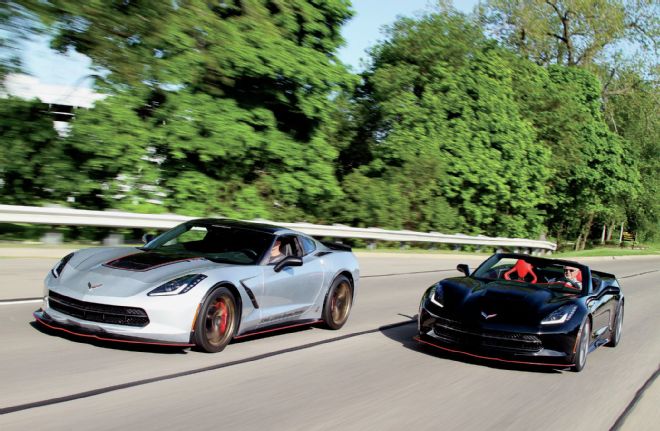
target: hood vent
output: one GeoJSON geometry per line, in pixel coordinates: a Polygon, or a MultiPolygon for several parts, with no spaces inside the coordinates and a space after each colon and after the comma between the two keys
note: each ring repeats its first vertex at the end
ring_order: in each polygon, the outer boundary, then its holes
{"type": "Polygon", "coordinates": [[[180,255],[180,254],[175,255],[153,252],[141,252],[119,258],[111,261],[104,264],[104,266],[111,268],[133,271],[147,271],[159,267],[179,262],[200,259],[204,259],[201,257],[180,255]]]}

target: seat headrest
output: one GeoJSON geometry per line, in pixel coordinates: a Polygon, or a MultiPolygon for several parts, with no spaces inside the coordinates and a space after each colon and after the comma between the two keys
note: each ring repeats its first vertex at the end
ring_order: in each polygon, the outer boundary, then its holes
{"type": "Polygon", "coordinates": [[[518,259],[511,269],[507,271],[504,275],[504,279],[510,280],[513,273],[517,273],[519,280],[524,280],[527,275],[530,275],[532,278],[531,283],[536,283],[537,279],[536,275],[533,270],[533,266],[529,263],[521,259],[518,259]]]}

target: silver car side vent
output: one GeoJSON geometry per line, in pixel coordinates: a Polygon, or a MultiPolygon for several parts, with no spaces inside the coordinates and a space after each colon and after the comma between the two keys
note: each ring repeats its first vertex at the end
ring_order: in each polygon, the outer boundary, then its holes
{"type": "Polygon", "coordinates": [[[259,307],[255,296],[251,289],[241,280],[240,283],[241,285],[245,290],[253,305],[255,309],[258,309],[259,307]]]}

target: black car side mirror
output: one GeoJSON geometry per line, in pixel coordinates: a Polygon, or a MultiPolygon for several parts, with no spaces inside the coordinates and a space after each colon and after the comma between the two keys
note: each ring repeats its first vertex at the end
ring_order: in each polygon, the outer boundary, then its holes
{"type": "Polygon", "coordinates": [[[274,270],[275,272],[279,272],[286,267],[293,266],[302,266],[303,262],[302,257],[292,256],[288,256],[283,259],[283,260],[279,262],[275,265],[274,270]]]}
{"type": "Polygon", "coordinates": [[[155,238],[155,235],[151,234],[145,234],[142,236],[142,240],[144,244],[146,244],[151,241],[155,238]]]}
{"type": "Polygon", "coordinates": [[[470,274],[470,270],[468,265],[466,264],[458,264],[456,268],[459,272],[462,272],[465,276],[469,276],[470,274]]]}

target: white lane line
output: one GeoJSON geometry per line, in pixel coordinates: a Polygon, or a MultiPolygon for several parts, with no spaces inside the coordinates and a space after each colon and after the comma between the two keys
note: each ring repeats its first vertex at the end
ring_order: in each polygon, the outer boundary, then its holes
{"type": "Polygon", "coordinates": [[[44,300],[42,299],[29,299],[25,300],[5,301],[0,301],[0,306],[5,305],[27,304],[32,303],[40,303],[44,300]]]}

